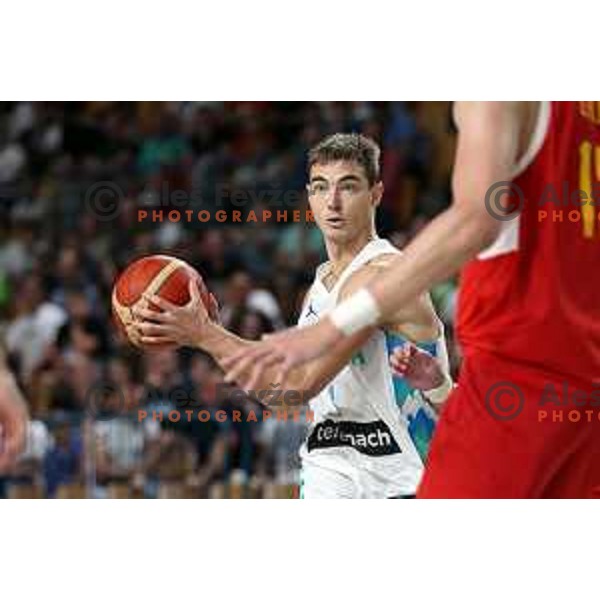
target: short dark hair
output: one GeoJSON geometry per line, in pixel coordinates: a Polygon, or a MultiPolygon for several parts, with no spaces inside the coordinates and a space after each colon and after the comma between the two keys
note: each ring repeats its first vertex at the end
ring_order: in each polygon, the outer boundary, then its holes
{"type": "Polygon", "coordinates": [[[380,180],[380,168],[379,161],[381,152],[377,143],[369,137],[356,133],[337,133],[327,137],[308,151],[308,172],[316,164],[325,164],[340,160],[357,162],[363,167],[370,186],[372,186],[380,180]]]}

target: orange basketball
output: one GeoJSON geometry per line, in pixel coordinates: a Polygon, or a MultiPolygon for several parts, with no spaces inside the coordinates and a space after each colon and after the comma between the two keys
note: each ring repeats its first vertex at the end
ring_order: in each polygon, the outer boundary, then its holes
{"type": "Polygon", "coordinates": [[[118,277],[113,287],[112,296],[112,304],[113,316],[119,330],[124,333],[132,344],[139,345],[129,334],[129,327],[134,320],[133,310],[138,304],[157,311],[161,309],[143,299],[144,295],[151,296],[156,295],[174,304],[181,306],[186,304],[190,301],[189,290],[189,280],[195,281],[205,306],[209,308],[209,293],[202,278],[196,270],[183,260],[168,255],[151,255],[137,260],[129,265],[118,277]]]}

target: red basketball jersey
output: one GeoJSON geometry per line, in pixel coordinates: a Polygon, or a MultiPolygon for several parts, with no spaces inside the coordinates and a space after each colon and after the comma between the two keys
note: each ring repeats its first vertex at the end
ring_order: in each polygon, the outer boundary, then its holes
{"type": "Polygon", "coordinates": [[[465,356],[481,351],[494,353],[512,361],[519,369],[528,366],[541,371],[547,376],[581,383],[586,386],[600,378],[600,102],[543,102],[530,150],[524,157],[526,165],[518,171],[512,183],[522,191],[523,207],[517,219],[504,222],[500,236],[492,246],[466,265],[461,275],[457,333],[465,356]],[[590,205],[595,197],[598,206],[590,205]]]}

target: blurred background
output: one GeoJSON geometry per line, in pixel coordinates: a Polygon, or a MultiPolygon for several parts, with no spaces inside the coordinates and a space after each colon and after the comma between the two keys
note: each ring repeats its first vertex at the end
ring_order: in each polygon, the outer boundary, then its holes
{"type": "MultiPolygon", "coordinates": [[[[12,366],[27,397],[33,419],[27,449],[12,473],[0,480],[0,497],[122,498],[295,497],[298,471],[297,451],[303,439],[305,422],[268,420],[264,422],[138,422],[137,407],[190,410],[173,404],[170,389],[187,389],[195,410],[231,410],[230,403],[217,392],[223,376],[208,355],[188,350],[142,353],[117,338],[110,316],[110,293],[116,274],[136,257],[160,252],[179,256],[196,267],[219,300],[223,324],[243,337],[257,340],[262,334],[295,323],[303,297],[325,255],[321,235],[315,227],[304,222],[208,223],[138,222],[137,209],[231,211],[231,191],[242,191],[254,200],[235,210],[284,210],[275,200],[277,191],[293,191],[300,200],[288,209],[303,207],[306,150],[330,133],[358,131],[374,138],[381,146],[385,196],[378,215],[378,232],[402,248],[424,224],[448,204],[454,139],[449,103],[437,102],[219,102],[54,103],[4,102],[0,104],[0,331],[12,366]],[[119,190],[118,212],[112,219],[99,218],[84,200],[92,185],[109,181],[119,190]],[[97,381],[108,381],[122,391],[126,402],[118,412],[90,410],[88,390],[97,381]],[[173,206],[174,191],[182,191],[186,201],[173,206]]],[[[431,292],[445,326],[454,369],[460,357],[452,334],[456,284],[451,280],[431,292]]]]}

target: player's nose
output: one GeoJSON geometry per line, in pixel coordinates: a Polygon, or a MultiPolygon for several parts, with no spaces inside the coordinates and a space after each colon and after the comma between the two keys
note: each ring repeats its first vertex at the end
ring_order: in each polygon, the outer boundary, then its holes
{"type": "Polygon", "coordinates": [[[333,186],[328,194],[327,203],[327,208],[331,211],[339,212],[341,205],[341,197],[337,187],[333,186]]]}

